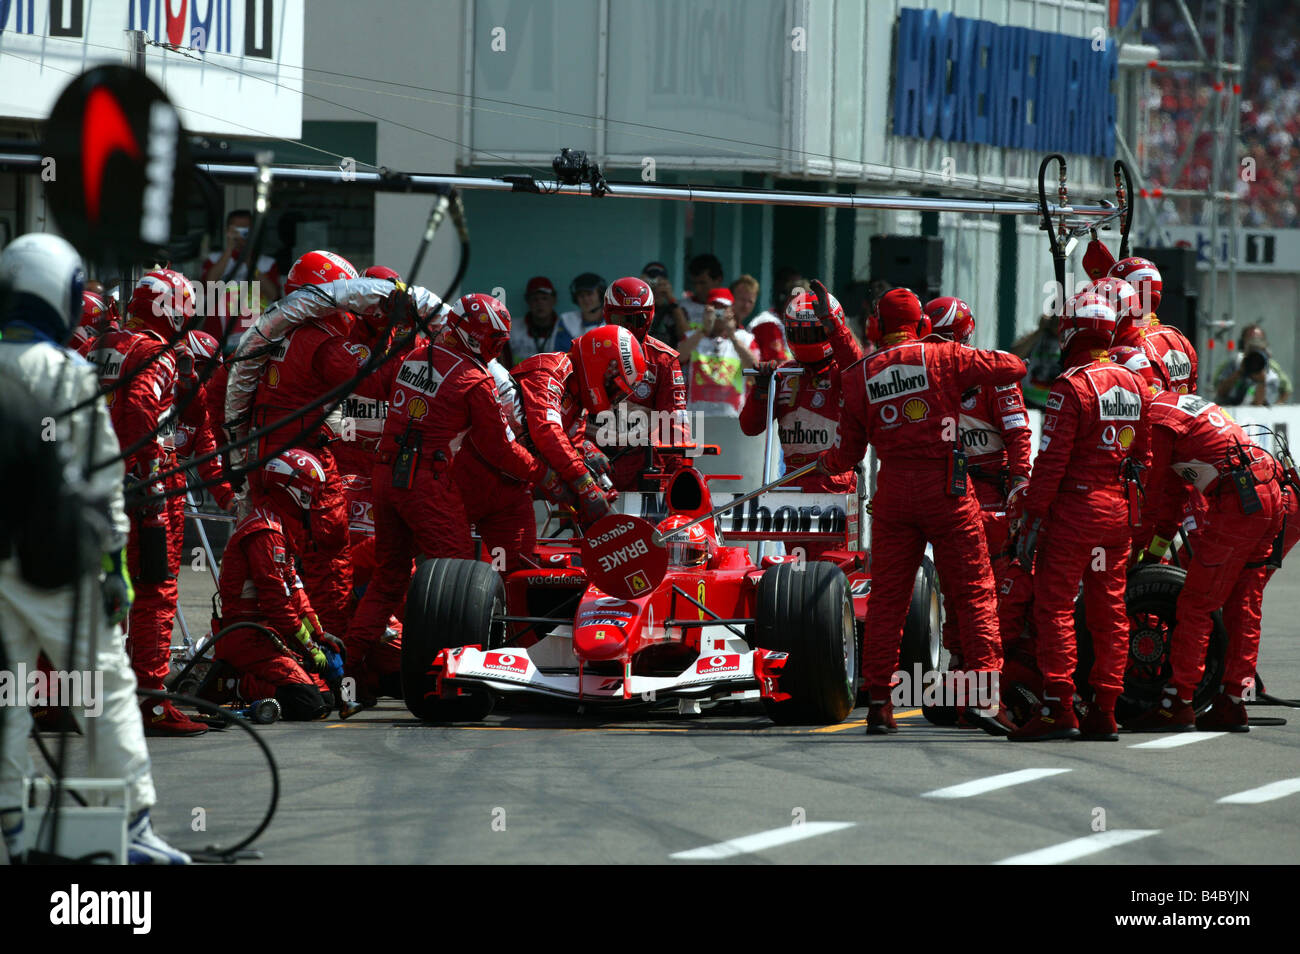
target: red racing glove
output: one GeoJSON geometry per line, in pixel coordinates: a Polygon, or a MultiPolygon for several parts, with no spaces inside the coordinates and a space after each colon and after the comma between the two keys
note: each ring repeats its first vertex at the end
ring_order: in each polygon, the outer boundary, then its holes
{"type": "Polygon", "coordinates": [[[555,505],[572,507],[576,506],[576,498],[573,493],[553,469],[548,469],[545,474],[536,485],[537,490],[545,500],[555,505]]]}
{"type": "Polygon", "coordinates": [[[607,490],[613,486],[613,472],[609,458],[596,444],[589,440],[584,440],[582,446],[582,452],[586,466],[602,486],[607,486],[607,490]]]}
{"type": "Polygon", "coordinates": [[[771,360],[758,363],[756,367],[757,373],[755,380],[755,394],[761,396],[766,396],[769,391],[775,373],[781,362],[771,360]]]}
{"type": "Polygon", "coordinates": [[[833,332],[838,326],[838,322],[831,312],[829,307],[830,295],[823,283],[818,280],[814,279],[810,282],[810,289],[816,297],[814,308],[815,313],[828,333],[833,332]]]}
{"type": "Polygon", "coordinates": [[[580,523],[584,526],[588,526],[612,512],[611,502],[592,476],[588,474],[574,483],[570,488],[577,498],[575,509],[580,523]]]}

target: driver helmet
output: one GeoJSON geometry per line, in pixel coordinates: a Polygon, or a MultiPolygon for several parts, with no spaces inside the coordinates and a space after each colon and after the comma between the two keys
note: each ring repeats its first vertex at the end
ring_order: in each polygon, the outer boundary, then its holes
{"type": "Polygon", "coordinates": [[[678,514],[667,518],[660,523],[657,529],[664,541],[668,554],[668,563],[670,567],[693,568],[704,566],[715,552],[717,546],[702,525],[698,523],[684,529],[678,529],[691,522],[692,518],[685,515],[678,514]]]}

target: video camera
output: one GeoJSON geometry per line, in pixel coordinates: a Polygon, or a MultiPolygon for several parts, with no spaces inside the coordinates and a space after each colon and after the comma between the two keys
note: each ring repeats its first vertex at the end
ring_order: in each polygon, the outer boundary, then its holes
{"type": "Polygon", "coordinates": [[[564,147],[553,160],[552,166],[557,179],[561,184],[570,185],[590,184],[593,195],[602,196],[608,193],[609,189],[598,163],[590,159],[585,151],[564,147]]]}

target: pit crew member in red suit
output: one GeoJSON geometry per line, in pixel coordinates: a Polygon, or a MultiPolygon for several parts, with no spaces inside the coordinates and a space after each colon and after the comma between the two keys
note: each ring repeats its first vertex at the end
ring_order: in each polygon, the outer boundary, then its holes
{"type": "MultiPolygon", "coordinates": [[[[167,481],[157,476],[172,466],[171,441],[174,430],[178,354],[186,348],[178,343],[182,330],[195,314],[195,294],[189,282],[177,272],[158,270],[146,274],[132,293],[124,328],[96,338],[88,358],[98,369],[101,387],[110,388],[123,378],[133,376],[126,385],[109,392],[107,399],[114,427],[123,450],[136,447],[125,459],[128,482],[142,489],[126,498],[131,527],[127,550],[128,566],[137,596],[129,617],[128,650],[139,687],[160,691],[169,669],[170,647],[178,595],[176,574],[170,568],[176,526],[183,525],[183,497],[166,498],[167,481]]],[[[168,701],[152,699],[141,702],[146,735],[200,735],[208,727],[185,716],[168,701]]]]}
{"type": "Polygon", "coordinates": [[[204,696],[220,702],[276,698],[286,721],[326,718],[335,702],[322,676],[331,665],[326,652],[339,653],[338,639],[326,633],[311,606],[295,568],[294,540],[302,534],[288,531],[278,515],[288,510],[296,511],[295,523],[301,524],[312,510],[313,498],[325,489],[325,471],[318,459],[303,450],[290,450],[276,456],[263,467],[261,478],[250,488],[250,509],[240,518],[224,550],[219,585],[221,617],[213,621],[214,632],[238,622],[255,623],[273,630],[274,638],[259,630],[238,628],[222,635],[214,647],[215,665],[203,688],[204,696]]]}
{"type": "Polygon", "coordinates": [[[1163,558],[1178,524],[1191,486],[1204,497],[1207,508],[1188,537],[1191,555],[1177,605],[1177,623],[1171,637],[1172,678],[1159,704],[1125,726],[1138,731],[1182,731],[1198,728],[1247,732],[1248,721],[1241,695],[1254,679],[1260,635],[1258,613],[1267,574],[1262,564],[1271,556],[1281,528],[1285,505],[1279,479],[1283,475],[1275,459],[1259,447],[1221,407],[1197,396],[1164,390],[1153,399],[1150,407],[1152,464],[1145,498],[1152,503],[1142,525],[1153,533],[1147,557],[1163,558]],[[1232,621],[1223,686],[1208,713],[1198,720],[1192,708],[1193,694],[1202,677],[1213,612],[1222,608],[1232,621]]]}
{"type": "MultiPolygon", "coordinates": [[[[613,492],[603,491],[588,466],[583,447],[588,413],[599,414],[631,396],[647,369],[640,345],[626,328],[605,324],[581,335],[566,353],[542,353],[523,360],[508,372],[497,364],[493,366],[498,396],[513,438],[548,468],[537,489],[549,500],[572,508],[584,528],[610,512],[613,492]]],[[[471,445],[456,457],[454,472],[469,520],[482,538],[485,557],[495,562],[500,555],[509,569],[531,556],[536,544],[536,521],[529,484],[503,472],[471,445]]]]}
{"type": "MultiPolygon", "coordinates": [[[[871,527],[873,586],[866,624],[862,671],[870,697],[867,732],[874,735],[896,731],[890,696],[891,679],[897,667],[903,627],[915,579],[928,540],[933,543],[937,568],[953,599],[969,617],[962,629],[962,663],[971,671],[998,672],[1002,663],[997,627],[994,584],[974,489],[962,470],[958,427],[961,395],[974,386],[1011,384],[1027,371],[1024,362],[1010,354],[967,348],[951,342],[916,340],[925,319],[919,299],[908,289],[891,289],[876,304],[883,348],[843,372],[839,444],[818,459],[824,473],[841,474],[861,460],[869,443],[875,447],[880,466],[871,527]]],[[[987,731],[1002,735],[1012,727],[995,702],[986,709],[967,708],[968,718],[987,731]]]]}
{"type": "Polygon", "coordinates": [[[1161,322],[1156,313],[1161,301],[1162,279],[1156,264],[1146,259],[1130,257],[1119,261],[1110,269],[1109,277],[1126,280],[1135,290],[1138,296],[1128,315],[1120,315],[1114,344],[1140,346],[1145,349],[1165,389],[1181,393],[1197,393],[1198,364],[1197,353],[1192,343],[1178,328],[1161,322]]]}
{"type": "Polygon", "coordinates": [[[654,295],[648,284],[639,278],[627,277],[611,282],[604,295],[603,316],[607,323],[626,328],[641,346],[646,366],[646,373],[623,406],[592,416],[588,421],[588,436],[610,461],[612,484],[617,491],[636,490],[641,475],[653,461],[645,448],[656,443],[687,444],[690,440],[690,429],[686,406],[686,386],[677,351],[648,333],[655,314],[654,295]]]}
{"type": "Polygon", "coordinates": [[[85,356],[94,346],[94,341],[100,336],[119,329],[119,324],[115,301],[92,291],[83,291],[82,315],[79,324],[73,331],[67,347],[85,356]]]}
{"type": "MultiPolygon", "coordinates": [[[[812,293],[799,291],[789,299],[782,317],[786,339],[795,358],[782,362],[766,361],[759,364],[759,372],[740,409],[740,428],[745,435],[760,435],[768,425],[766,418],[769,395],[774,376],[778,380],[774,414],[787,472],[801,467],[836,445],[841,409],[841,379],[843,371],[863,357],[861,348],[847,327],[842,307],[820,281],[811,281],[812,293]],[[776,375],[778,368],[802,368],[802,374],[776,375]]],[[[816,470],[790,485],[808,492],[848,494],[856,491],[856,473],[852,468],[832,476],[816,470]]],[[[807,560],[819,560],[827,550],[843,548],[840,544],[803,544],[807,560]]]]}
{"type": "MultiPolygon", "coordinates": [[[[981,520],[995,580],[1002,581],[1010,566],[1008,501],[1027,480],[1029,475],[1031,434],[1027,411],[1019,383],[997,386],[987,385],[969,390],[961,396],[960,430],[963,448],[968,457],[968,469],[981,510],[981,520]]],[[[954,297],[939,297],[927,303],[923,309],[931,324],[931,337],[971,346],[975,328],[974,312],[964,300],[954,297]]],[[[959,623],[961,616],[960,607],[945,605],[944,644],[952,653],[960,653],[959,623]]],[[[961,669],[960,658],[953,668],[961,669]]]]}
{"type": "Polygon", "coordinates": [[[1129,623],[1125,603],[1125,584],[1137,491],[1123,476],[1128,457],[1142,466],[1149,457],[1147,413],[1151,395],[1142,378],[1108,358],[1116,326],[1115,310],[1102,296],[1086,291],[1068,300],[1060,324],[1064,371],[1049,393],[1038,455],[1022,499],[1024,523],[1017,546],[1021,566],[1034,566],[1033,612],[1038,664],[1044,680],[1043,706],[1033,719],[1010,737],[1018,742],[1069,738],[1116,740],[1114,705],[1122,690],[1129,643],[1129,623]],[[1089,679],[1094,691],[1081,727],[1073,705],[1077,654],[1074,627],[1074,605],[1081,579],[1095,661],[1089,679]]]}
{"type": "MultiPolygon", "coordinates": [[[[286,295],[263,314],[241,340],[227,380],[226,426],[236,438],[293,413],[341,384],[357,376],[373,352],[349,338],[355,317],[383,329],[388,323],[388,312],[407,291],[384,279],[359,279],[350,263],[331,252],[308,252],[293,265],[286,282],[286,295]]],[[[306,589],[325,626],[338,633],[346,629],[351,585],[346,501],[331,444],[339,436],[329,422],[314,426],[325,409],[310,411],[257,440],[254,452],[260,460],[290,446],[305,448],[319,458],[326,471],[326,490],[315,499],[312,542],[301,556],[306,589]]],[[[441,310],[441,301],[421,288],[409,290],[422,319],[435,318],[441,310]]],[[[358,393],[382,395],[382,384],[374,374],[357,385],[358,393]]],[[[233,466],[242,465],[243,448],[228,454],[233,466]]],[[[255,469],[249,480],[259,479],[255,469]]]]}
{"type": "Polygon", "coordinates": [[[506,474],[525,489],[544,476],[547,467],[511,438],[487,362],[496,357],[509,340],[511,317],[503,304],[489,295],[470,294],[456,301],[440,342],[422,345],[391,363],[389,405],[373,479],[375,535],[375,569],[347,633],[348,669],[363,685],[371,675],[371,651],[386,631],[392,613],[400,607],[408,588],[413,558],[418,553],[445,558],[474,559],[475,553],[462,493],[452,475],[454,461],[469,448],[494,472],[506,474]]]}

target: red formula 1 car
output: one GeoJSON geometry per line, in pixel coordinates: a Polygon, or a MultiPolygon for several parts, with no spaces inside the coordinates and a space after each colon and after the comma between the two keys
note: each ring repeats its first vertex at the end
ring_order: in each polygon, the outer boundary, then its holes
{"type": "MultiPolygon", "coordinates": [[[[854,496],[777,492],[717,514],[701,523],[711,542],[709,557],[698,565],[647,565],[635,545],[620,547],[620,534],[640,518],[700,517],[739,495],[710,494],[709,482],[740,477],[704,476],[679,455],[658,476],[660,492],[623,495],[622,514],[605,518],[586,540],[550,540],[538,547],[537,566],[501,575],[484,562],[435,559],[420,565],[408,593],[401,676],[406,704],[416,717],[433,723],[484,719],[498,697],[547,697],[606,707],[672,706],[690,714],[720,700],[759,699],[772,719],[782,724],[833,724],[844,720],[856,703],[861,633],[870,583],[867,555],[859,546],[859,500],[854,496]],[[762,540],[779,541],[792,549],[802,541],[842,539],[837,562],[805,562],[789,556],[765,557],[756,564],[746,543],[762,540]]],[[[937,585],[928,559],[919,573],[901,666],[937,669],[940,639],[937,585]]]]}

